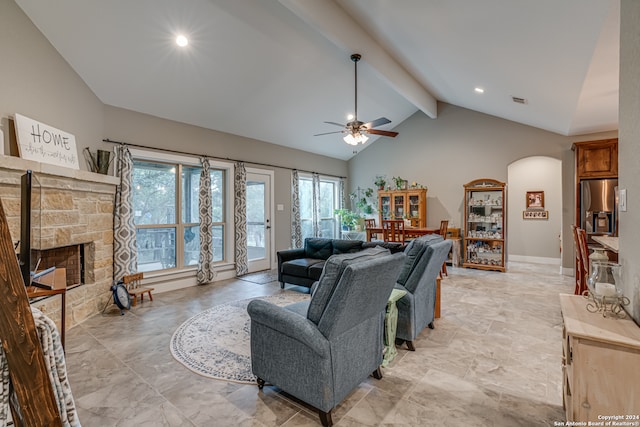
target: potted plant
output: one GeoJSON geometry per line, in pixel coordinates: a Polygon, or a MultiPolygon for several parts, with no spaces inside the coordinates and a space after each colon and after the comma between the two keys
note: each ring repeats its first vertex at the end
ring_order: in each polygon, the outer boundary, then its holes
{"type": "Polygon", "coordinates": [[[377,175],[375,180],[374,183],[378,188],[378,190],[384,190],[384,188],[386,184],[386,176],[384,175],[377,175]]]}
{"type": "Polygon", "coordinates": [[[340,217],[341,224],[344,231],[352,230],[356,228],[360,221],[361,217],[360,215],[348,209],[335,209],[334,214],[340,217]]]}
{"type": "Polygon", "coordinates": [[[399,190],[406,189],[406,185],[407,181],[399,176],[398,177],[394,177],[392,178],[395,184],[397,190],[398,189],[399,190]]]}

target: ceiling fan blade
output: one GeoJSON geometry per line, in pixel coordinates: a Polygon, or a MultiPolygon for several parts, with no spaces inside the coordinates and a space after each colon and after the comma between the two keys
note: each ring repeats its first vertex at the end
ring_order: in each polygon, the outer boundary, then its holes
{"type": "Polygon", "coordinates": [[[324,135],[333,134],[343,133],[346,131],[342,130],[344,131],[336,131],[323,133],[312,135],[315,136],[320,136],[324,135]]]}
{"type": "Polygon", "coordinates": [[[385,117],[381,117],[373,121],[363,124],[363,125],[369,129],[377,127],[386,124],[391,123],[391,121],[385,117]]]}
{"type": "Polygon", "coordinates": [[[370,134],[372,134],[390,137],[396,137],[398,134],[398,132],[389,131],[373,129],[368,129],[366,132],[370,134]]]}
{"type": "Polygon", "coordinates": [[[329,121],[325,121],[324,123],[330,124],[342,127],[346,127],[344,126],[346,125],[338,123],[329,121]]]}

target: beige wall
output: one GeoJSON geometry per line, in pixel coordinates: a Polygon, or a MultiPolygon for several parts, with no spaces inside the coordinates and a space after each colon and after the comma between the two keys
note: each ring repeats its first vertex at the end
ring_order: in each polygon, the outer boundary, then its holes
{"type": "MultiPolygon", "coordinates": [[[[347,162],[242,137],[166,120],[114,107],[104,105],[65,61],[12,0],[0,0],[0,129],[4,130],[5,141],[1,141],[7,155],[9,151],[8,118],[14,114],[19,113],[75,135],[79,153],[87,146],[94,152],[97,148],[112,150],[112,144],[101,142],[104,138],[136,144],[184,151],[199,154],[242,160],[251,166],[250,162],[268,163],[284,167],[266,168],[274,171],[275,203],[284,205],[284,211],[275,211],[274,225],[276,250],[288,248],[290,244],[290,170],[285,168],[295,168],[340,176],[347,176],[347,162]]],[[[81,159],[81,169],[87,170],[87,165],[81,159]]]]}
{"type": "Polygon", "coordinates": [[[630,311],[636,322],[640,324],[640,244],[640,229],[638,220],[640,209],[640,82],[640,32],[638,29],[640,21],[640,3],[636,0],[622,0],[621,7],[620,73],[619,128],[619,188],[627,188],[627,212],[620,212],[619,219],[620,243],[619,261],[623,266],[623,293],[631,299],[630,311]]]}
{"type": "MultiPolygon", "coordinates": [[[[570,227],[574,220],[574,162],[570,144],[576,141],[592,140],[618,136],[616,131],[572,137],[568,137],[444,103],[438,103],[438,119],[431,119],[419,111],[394,129],[400,133],[395,139],[380,138],[349,161],[350,188],[372,187],[376,174],[385,174],[388,178],[399,175],[411,182],[416,181],[428,187],[427,199],[428,227],[438,227],[441,219],[449,219],[451,224],[459,227],[463,220],[463,185],[477,178],[491,178],[507,182],[507,166],[517,160],[532,156],[548,156],[562,161],[562,195],[563,249],[562,265],[567,269],[573,268],[573,245],[570,227]]],[[[534,246],[549,247],[558,243],[532,240],[532,252],[542,257],[545,249],[537,250],[534,246]]],[[[536,180],[536,173],[532,171],[531,187],[535,188],[543,183],[536,180]]],[[[527,253],[511,252],[512,248],[508,247],[509,254],[526,256],[527,253]]],[[[556,252],[546,256],[551,257],[558,256],[556,252]]]]}
{"type": "MultiPolygon", "coordinates": [[[[0,127],[4,130],[5,138],[4,145],[6,154],[9,154],[8,117],[18,113],[68,132],[75,136],[79,149],[103,138],[103,105],[100,101],[25,15],[13,0],[0,0],[0,127]]],[[[86,170],[84,163],[81,167],[86,170]]]]}

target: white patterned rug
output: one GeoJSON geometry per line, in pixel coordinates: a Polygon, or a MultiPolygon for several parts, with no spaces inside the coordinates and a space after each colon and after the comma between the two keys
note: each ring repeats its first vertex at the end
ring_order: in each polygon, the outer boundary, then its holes
{"type": "Polygon", "coordinates": [[[170,349],[174,358],[189,369],[201,375],[212,378],[241,383],[255,383],[256,379],[251,370],[250,349],[250,319],[246,309],[249,302],[253,299],[262,299],[277,305],[282,306],[308,299],[310,295],[291,291],[284,291],[280,294],[242,300],[215,306],[189,319],[178,328],[173,335],[170,344],[170,349]]]}

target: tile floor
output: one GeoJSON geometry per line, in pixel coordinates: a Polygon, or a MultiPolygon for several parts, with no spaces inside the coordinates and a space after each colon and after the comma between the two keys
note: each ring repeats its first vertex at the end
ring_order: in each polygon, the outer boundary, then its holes
{"type": "MultiPolygon", "coordinates": [[[[415,353],[401,348],[397,357],[383,372],[383,380],[368,379],[332,412],[337,426],[553,426],[555,421],[563,421],[561,378],[561,318],[557,294],[573,292],[573,278],[558,275],[558,267],[511,262],[507,273],[451,268],[442,285],[442,317],[436,320],[434,330],[425,329],[417,341],[415,353]]],[[[259,392],[257,386],[238,384],[204,378],[186,369],[171,356],[168,343],[175,329],[188,318],[214,305],[245,298],[278,293],[280,289],[278,282],[260,284],[239,280],[228,280],[211,285],[154,295],[153,303],[146,302],[123,315],[94,316],[68,332],[66,359],[70,381],[83,426],[317,426],[320,420],[315,412],[270,386],[259,392]]]]}

